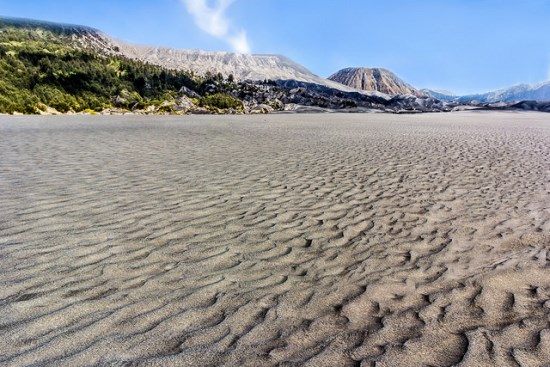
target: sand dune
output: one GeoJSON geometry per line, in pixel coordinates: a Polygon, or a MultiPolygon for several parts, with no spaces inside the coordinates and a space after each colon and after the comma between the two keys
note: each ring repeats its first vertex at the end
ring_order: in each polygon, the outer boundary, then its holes
{"type": "Polygon", "coordinates": [[[203,366],[544,366],[550,363],[550,116],[536,113],[462,113],[399,116],[382,114],[182,117],[0,117],[0,365],[203,366]]]}

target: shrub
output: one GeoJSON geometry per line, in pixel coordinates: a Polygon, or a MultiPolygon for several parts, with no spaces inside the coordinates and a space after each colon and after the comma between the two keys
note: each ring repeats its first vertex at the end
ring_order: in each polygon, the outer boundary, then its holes
{"type": "Polygon", "coordinates": [[[243,110],[244,108],[242,101],[235,97],[231,95],[222,93],[216,93],[211,95],[203,97],[199,100],[199,105],[203,107],[212,107],[222,109],[227,109],[232,108],[238,110],[243,110]]]}

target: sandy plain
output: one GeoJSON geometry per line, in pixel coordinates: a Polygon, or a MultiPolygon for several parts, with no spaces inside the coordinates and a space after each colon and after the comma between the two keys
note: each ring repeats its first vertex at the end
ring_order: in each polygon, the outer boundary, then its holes
{"type": "Polygon", "coordinates": [[[302,366],[550,366],[550,115],[540,113],[464,112],[448,114],[397,115],[375,114],[148,117],[0,117],[0,365],[13,366],[302,366]]]}

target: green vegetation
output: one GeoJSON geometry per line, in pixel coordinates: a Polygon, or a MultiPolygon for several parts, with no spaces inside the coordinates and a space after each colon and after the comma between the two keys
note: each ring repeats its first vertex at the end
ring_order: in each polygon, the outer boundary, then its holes
{"type": "Polygon", "coordinates": [[[141,108],[175,97],[182,86],[195,90],[200,89],[204,82],[183,71],[170,70],[157,66],[116,56],[108,56],[80,47],[72,40],[70,32],[45,28],[12,26],[0,23],[0,113],[37,113],[49,106],[61,112],[98,111],[113,106],[130,109],[141,108]]]}
{"type": "Polygon", "coordinates": [[[244,107],[242,101],[235,97],[231,95],[222,93],[214,93],[216,94],[209,95],[201,98],[199,104],[200,106],[207,107],[211,107],[221,109],[229,109],[231,108],[237,110],[242,111],[244,107]]]}

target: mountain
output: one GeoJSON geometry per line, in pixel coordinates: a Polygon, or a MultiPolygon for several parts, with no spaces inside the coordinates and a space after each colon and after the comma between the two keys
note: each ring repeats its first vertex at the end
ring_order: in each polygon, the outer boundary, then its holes
{"type": "MultiPolygon", "coordinates": [[[[270,55],[243,55],[231,53],[173,49],[132,45],[112,38],[100,31],[89,27],[0,17],[0,113],[71,113],[75,112],[116,114],[130,112],[143,114],[156,113],[252,113],[278,111],[359,111],[376,110],[397,113],[410,113],[450,111],[452,107],[432,97],[407,94],[390,96],[378,91],[365,91],[320,78],[301,66],[282,56],[270,55]]],[[[385,71],[377,86],[390,86],[390,79],[408,93],[411,89],[385,71]]]]}
{"type": "Polygon", "coordinates": [[[459,97],[454,94],[451,92],[443,90],[438,90],[438,91],[427,89],[425,89],[419,90],[424,94],[443,101],[447,101],[451,102],[452,101],[456,101],[459,97]]]}
{"type": "MultiPolygon", "coordinates": [[[[293,80],[322,85],[339,90],[351,92],[353,89],[315,75],[307,69],[284,56],[276,55],[254,55],[225,52],[216,52],[196,50],[177,49],[149,46],[134,45],[119,41],[107,40],[113,45],[119,49],[120,53],[126,57],[173,69],[184,70],[191,70],[197,74],[204,75],[208,72],[215,73],[220,73],[225,77],[231,75],[238,80],[249,80],[253,81],[264,80],[293,80]]],[[[104,40],[107,37],[103,35],[104,40]]]]}
{"type": "Polygon", "coordinates": [[[72,37],[72,39],[83,47],[93,49],[97,52],[109,55],[116,55],[164,67],[168,69],[193,72],[195,74],[203,76],[209,73],[220,73],[226,78],[232,75],[235,79],[240,81],[249,80],[253,81],[264,80],[294,80],[309,83],[317,84],[347,92],[352,92],[356,90],[320,77],[284,56],[276,55],[252,55],[227,52],[218,52],[169,48],[131,44],[123,41],[117,40],[96,29],[90,27],[16,18],[0,18],[0,23],[6,25],[16,25],[20,27],[49,29],[72,37]]]}
{"type": "Polygon", "coordinates": [[[67,25],[29,20],[11,19],[11,21],[33,27],[42,26],[53,28],[60,27],[65,33],[71,33],[73,39],[84,47],[93,49],[98,52],[110,55],[117,55],[174,70],[188,71],[204,77],[208,73],[215,74],[219,73],[226,78],[231,75],[237,80],[241,81],[248,80],[252,81],[267,80],[291,80],[322,85],[327,87],[353,93],[354,89],[320,77],[314,74],[306,68],[284,56],[278,55],[242,54],[226,52],[180,49],[133,44],[115,39],[96,29],[83,26],[67,25]]]}
{"type": "Polygon", "coordinates": [[[478,94],[462,96],[457,99],[459,102],[478,101],[484,103],[499,102],[517,102],[526,100],[541,101],[550,101],[550,80],[536,85],[521,84],[508,88],[482,94],[478,94]]]}
{"type": "Polygon", "coordinates": [[[329,77],[328,79],[356,89],[367,91],[376,91],[393,96],[398,95],[412,94],[421,97],[422,93],[411,86],[398,77],[393,73],[388,70],[381,68],[369,68],[361,67],[359,68],[346,68],[339,71],[329,77]]]}
{"type": "Polygon", "coordinates": [[[507,88],[485,93],[459,96],[447,91],[437,91],[426,89],[422,89],[421,92],[434,98],[444,101],[450,102],[471,103],[473,102],[485,104],[490,103],[504,102],[511,105],[523,101],[536,101],[541,102],[550,101],[550,81],[549,81],[534,85],[522,84],[507,88]]]}

